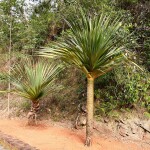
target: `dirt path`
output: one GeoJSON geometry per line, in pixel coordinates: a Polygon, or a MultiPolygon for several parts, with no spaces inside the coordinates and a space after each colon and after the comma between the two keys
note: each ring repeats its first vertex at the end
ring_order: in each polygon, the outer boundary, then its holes
{"type": "Polygon", "coordinates": [[[85,137],[85,133],[84,129],[79,131],[75,130],[74,131],[70,129],[62,127],[54,126],[51,124],[47,124],[43,123],[35,127],[31,127],[27,126],[25,121],[21,120],[0,120],[0,131],[1,131],[12,136],[21,140],[41,150],[150,150],[150,146],[148,147],[142,145],[138,143],[133,143],[129,142],[124,143],[120,141],[118,141],[112,138],[106,138],[98,136],[94,136],[93,146],[89,148],[88,148],[83,145],[85,137]]]}

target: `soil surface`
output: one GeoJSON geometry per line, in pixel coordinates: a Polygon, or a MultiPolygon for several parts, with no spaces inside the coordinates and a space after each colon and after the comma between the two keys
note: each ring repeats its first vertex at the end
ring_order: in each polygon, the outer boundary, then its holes
{"type": "Polygon", "coordinates": [[[79,130],[70,129],[62,125],[46,121],[42,121],[42,122],[35,126],[27,126],[26,121],[27,120],[11,120],[1,119],[0,122],[0,131],[7,134],[19,139],[41,150],[150,150],[150,145],[145,143],[143,142],[145,141],[138,142],[140,141],[124,141],[113,137],[107,133],[107,135],[94,134],[93,139],[93,143],[91,147],[89,148],[84,146],[85,134],[85,129],[79,130]]]}

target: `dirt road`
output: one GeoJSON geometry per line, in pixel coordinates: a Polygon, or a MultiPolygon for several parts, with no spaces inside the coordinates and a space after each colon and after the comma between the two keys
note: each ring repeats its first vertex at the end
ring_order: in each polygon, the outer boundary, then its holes
{"type": "Polygon", "coordinates": [[[0,131],[1,131],[12,136],[21,140],[41,150],[150,150],[150,146],[137,143],[133,143],[129,141],[128,142],[123,142],[110,137],[109,138],[105,138],[102,136],[94,136],[93,144],[92,147],[88,148],[84,146],[85,132],[84,130],[73,130],[63,127],[55,126],[52,124],[42,123],[38,125],[35,127],[30,127],[26,125],[26,121],[22,120],[0,120],[0,131]]]}

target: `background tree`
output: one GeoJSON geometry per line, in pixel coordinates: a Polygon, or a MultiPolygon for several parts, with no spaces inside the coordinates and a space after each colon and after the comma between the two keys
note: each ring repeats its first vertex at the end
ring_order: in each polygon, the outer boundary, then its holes
{"type": "MultiPolygon", "coordinates": [[[[11,65],[11,61],[12,45],[12,34],[14,19],[16,16],[17,3],[16,5],[15,3],[16,1],[14,0],[13,1],[9,2],[11,1],[3,1],[2,0],[0,9],[1,13],[1,25],[2,23],[1,28],[2,26],[1,31],[0,37],[1,35],[1,40],[0,42],[2,43],[1,46],[1,51],[3,50],[7,51],[5,53],[7,52],[8,56],[8,73],[10,76],[11,65]],[[2,41],[5,40],[7,41],[2,41]],[[7,44],[9,45],[4,45],[7,44]]],[[[8,116],[9,118],[10,106],[10,80],[8,80],[8,92],[9,90],[7,98],[8,100],[8,107],[7,105],[8,112],[8,116]]]]}

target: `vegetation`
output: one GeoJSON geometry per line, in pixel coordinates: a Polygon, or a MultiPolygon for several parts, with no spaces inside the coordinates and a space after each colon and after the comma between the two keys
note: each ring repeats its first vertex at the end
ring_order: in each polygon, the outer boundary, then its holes
{"type": "MultiPolygon", "coordinates": [[[[98,118],[105,117],[118,117],[118,114],[127,111],[137,110],[141,109],[146,116],[150,116],[150,65],[150,8],[150,0],[93,0],[59,0],[51,2],[51,0],[43,1],[33,1],[28,2],[25,0],[1,0],[0,3],[0,66],[0,91],[12,91],[19,95],[35,101],[39,102],[39,98],[42,99],[41,109],[50,111],[51,116],[58,118],[71,118],[75,113],[79,104],[84,104],[87,96],[88,101],[93,101],[88,109],[88,118],[87,125],[90,129],[87,128],[87,141],[90,139],[88,133],[92,126],[93,115],[98,118]],[[65,87],[58,92],[54,91],[49,91],[53,86],[51,81],[47,81],[45,87],[37,89],[37,83],[40,87],[43,83],[42,78],[48,79],[51,75],[50,67],[57,70],[58,66],[48,66],[48,61],[41,61],[35,54],[40,51],[42,47],[48,47],[40,54],[49,57],[56,55],[56,59],[52,60],[57,64],[66,62],[72,65],[65,68],[66,69],[57,75],[55,84],[57,83],[61,84],[65,87]],[[132,64],[120,63],[128,57],[130,61],[134,62],[143,69],[140,70],[132,64]],[[36,71],[46,67],[49,73],[44,75],[41,71],[36,74],[36,71]],[[23,55],[31,55],[33,61],[26,62],[23,55]],[[12,75],[9,81],[5,75],[6,73],[12,75]],[[79,8],[82,8],[85,14],[82,14],[79,8]],[[14,75],[17,70],[20,76],[14,75]],[[35,74],[35,79],[33,77],[30,73],[35,74]],[[86,90],[86,85],[89,85],[89,89],[86,90]],[[62,57],[62,61],[57,60],[62,57]],[[77,67],[83,74],[76,69],[77,67]],[[30,92],[27,90],[30,86],[30,92]],[[90,88],[93,92],[89,92],[90,88]],[[42,98],[46,93],[46,97],[42,98]],[[92,111],[95,105],[94,112],[92,111]]],[[[9,112],[9,107],[13,108],[12,104],[14,99],[12,94],[8,95],[8,100],[6,105],[6,96],[4,92],[1,92],[2,102],[9,112]]],[[[89,145],[90,141],[85,144],[89,145]]],[[[60,71],[58,70],[56,74],[60,71]]]]}
{"type": "Polygon", "coordinates": [[[50,92],[51,91],[55,89],[55,85],[53,84],[53,80],[54,80],[56,75],[60,72],[60,67],[53,64],[49,64],[48,62],[41,60],[39,62],[35,63],[35,62],[28,59],[22,62],[21,62],[14,67],[11,72],[11,76],[10,76],[12,81],[10,82],[14,85],[15,89],[12,91],[16,94],[27,99],[31,100],[32,104],[30,112],[28,114],[28,124],[30,125],[34,125],[36,122],[37,112],[39,111],[40,107],[39,102],[43,96],[44,96],[50,92]]]}
{"type": "Polygon", "coordinates": [[[79,20],[78,22],[70,21],[68,23],[71,32],[68,35],[64,41],[57,42],[55,45],[52,45],[52,48],[47,48],[40,52],[40,56],[51,57],[55,57],[59,58],[64,61],[75,66],[79,69],[86,75],[87,79],[87,119],[86,130],[87,128],[86,135],[86,140],[85,145],[91,145],[91,138],[93,126],[93,115],[94,109],[93,111],[94,95],[94,82],[95,78],[101,76],[111,70],[125,59],[123,52],[125,48],[123,44],[121,47],[118,43],[122,41],[116,33],[120,31],[121,23],[117,17],[113,22],[110,17],[102,15],[100,16],[87,17],[81,10],[81,21],[79,20]]]}

